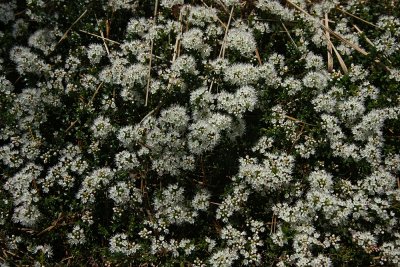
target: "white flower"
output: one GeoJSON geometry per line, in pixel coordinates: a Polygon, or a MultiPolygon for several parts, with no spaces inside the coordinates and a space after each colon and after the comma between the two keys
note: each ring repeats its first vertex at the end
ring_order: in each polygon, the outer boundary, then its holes
{"type": "Polygon", "coordinates": [[[121,253],[126,255],[129,256],[134,254],[140,249],[140,245],[137,244],[128,240],[128,236],[124,233],[120,233],[122,234],[116,234],[112,237],[111,238],[109,242],[109,250],[113,253],[121,253]]]}
{"type": "Polygon", "coordinates": [[[105,55],[105,50],[102,44],[90,44],[87,49],[87,55],[89,59],[91,64],[98,64],[103,56],[105,55]]]}
{"type": "Polygon", "coordinates": [[[127,183],[123,182],[119,182],[114,186],[112,186],[109,190],[109,196],[117,205],[126,204],[130,199],[130,190],[127,183]]]}
{"type": "Polygon", "coordinates": [[[86,242],[86,238],[85,236],[84,229],[79,225],[75,225],[72,231],[72,232],[67,234],[68,242],[69,243],[72,245],[76,245],[83,244],[86,242]]]}
{"type": "Polygon", "coordinates": [[[236,116],[241,117],[245,111],[251,111],[254,109],[257,99],[256,93],[254,88],[249,86],[244,86],[237,90],[235,94],[230,94],[226,92],[222,92],[217,95],[218,103],[218,108],[222,109],[236,116]]]}
{"type": "Polygon", "coordinates": [[[161,6],[168,8],[172,8],[174,6],[178,5],[182,5],[184,4],[184,0],[161,0],[161,6]]]}
{"type": "Polygon", "coordinates": [[[95,119],[91,128],[91,129],[93,132],[93,136],[98,139],[105,139],[114,129],[110,122],[110,120],[111,119],[100,116],[95,119]]]}
{"type": "Polygon", "coordinates": [[[108,0],[108,6],[110,7],[115,11],[121,9],[127,9],[134,10],[135,9],[137,4],[135,1],[129,0],[108,0]]]}
{"type": "Polygon", "coordinates": [[[189,50],[191,49],[194,50],[201,51],[204,47],[204,40],[203,31],[197,28],[193,28],[183,34],[181,42],[183,47],[189,50]]]}
{"type": "Polygon", "coordinates": [[[56,45],[56,37],[54,32],[50,30],[46,29],[40,29],[35,32],[29,37],[28,44],[32,47],[42,50],[46,55],[53,51],[56,45]]]}
{"type": "Polygon", "coordinates": [[[238,256],[236,251],[229,248],[229,247],[224,249],[223,249],[216,252],[212,254],[210,259],[209,260],[210,265],[214,267],[228,267],[232,266],[234,262],[238,259],[238,256]]]}
{"type": "Polygon", "coordinates": [[[117,166],[118,170],[124,170],[128,171],[133,169],[138,166],[139,166],[139,162],[135,154],[125,150],[123,151],[118,153],[115,157],[115,162],[117,166]]]}
{"type": "Polygon", "coordinates": [[[16,1],[14,0],[13,0],[6,3],[1,3],[0,6],[0,21],[6,24],[10,21],[13,21],[15,18],[14,9],[16,9],[17,5],[16,1]]]}
{"type": "Polygon", "coordinates": [[[76,196],[76,198],[81,200],[83,204],[88,203],[94,203],[95,199],[95,195],[96,191],[100,189],[103,185],[107,185],[113,177],[113,175],[114,175],[112,170],[108,168],[99,168],[101,169],[94,170],[90,175],[86,176],[82,183],[82,185],[76,196]]]}
{"type": "Polygon", "coordinates": [[[229,128],[232,121],[231,117],[217,113],[213,113],[210,118],[200,120],[190,125],[189,130],[190,129],[188,146],[192,153],[197,154],[201,154],[212,149],[217,145],[220,140],[221,136],[221,132],[229,128]]]}
{"type": "Polygon", "coordinates": [[[192,205],[195,210],[207,210],[209,203],[210,194],[209,192],[205,190],[202,190],[197,193],[196,194],[192,201],[192,205]]]}
{"type": "Polygon", "coordinates": [[[127,27],[127,33],[128,35],[132,35],[136,34],[142,37],[149,28],[151,22],[148,20],[144,18],[133,18],[129,20],[127,27]]]}
{"type": "Polygon", "coordinates": [[[233,28],[228,31],[227,42],[227,47],[238,52],[244,56],[251,57],[254,53],[255,55],[256,47],[256,42],[254,37],[253,34],[249,28],[245,27],[242,27],[238,28],[233,28]]]}
{"type": "Polygon", "coordinates": [[[252,65],[251,64],[237,63],[239,64],[234,64],[226,68],[224,74],[224,80],[234,85],[243,85],[254,84],[257,80],[259,77],[258,69],[252,65]]]}
{"type": "Polygon", "coordinates": [[[192,25],[203,27],[207,24],[216,22],[218,18],[217,13],[217,9],[209,7],[201,6],[191,6],[189,7],[189,11],[188,22],[192,25]]]}

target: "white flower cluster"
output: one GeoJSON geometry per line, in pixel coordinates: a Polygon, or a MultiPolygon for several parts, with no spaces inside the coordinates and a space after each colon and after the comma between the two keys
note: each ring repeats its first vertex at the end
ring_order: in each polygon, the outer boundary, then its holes
{"type": "Polygon", "coordinates": [[[93,132],[93,136],[97,139],[105,139],[112,131],[113,133],[113,127],[110,122],[110,119],[103,116],[100,116],[95,119],[91,128],[91,129],[93,132]]]}
{"type": "Polygon", "coordinates": [[[183,34],[181,43],[184,48],[189,50],[193,50],[202,53],[204,57],[208,56],[211,49],[204,41],[204,35],[203,31],[197,28],[193,28],[183,34]]]}
{"type": "Polygon", "coordinates": [[[109,196],[115,203],[119,205],[127,203],[130,199],[130,189],[126,183],[124,182],[119,182],[114,186],[110,187],[109,192],[109,196]]]}
{"type": "Polygon", "coordinates": [[[37,188],[32,187],[32,183],[38,178],[42,170],[42,167],[35,165],[31,163],[26,166],[18,173],[14,176],[7,180],[7,181],[4,185],[4,189],[8,191],[12,195],[13,201],[14,210],[13,219],[15,222],[20,223],[25,226],[33,226],[37,222],[41,215],[36,203],[39,201],[37,188]]]}
{"type": "Polygon", "coordinates": [[[103,46],[104,45],[98,44],[92,44],[87,47],[87,52],[88,60],[89,58],[91,64],[98,64],[102,58],[105,54],[105,50],[103,46]]]}
{"type": "MultiPolygon", "coordinates": [[[[49,169],[46,176],[42,179],[38,179],[38,184],[42,185],[42,189],[45,193],[49,193],[52,187],[56,184],[64,188],[72,188],[75,184],[75,180],[77,175],[81,175],[85,172],[88,167],[88,163],[82,159],[81,150],[76,146],[70,144],[64,149],[60,152],[60,157],[58,163],[50,168],[49,169]]],[[[49,161],[51,157],[51,150],[49,153],[43,156],[44,163],[45,162],[49,161]]]]}
{"type": "Polygon", "coordinates": [[[278,190],[282,189],[284,185],[288,184],[292,180],[292,175],[291,175],[294,164],[294,158],[284,153],[280,154],[265,153],[265,158],[262,163],[258,163],[258,159],[247,157],[240,160],[239,170],[238,177],[244,180],[255,190],[260,192],[262,191],[266,192],[278,190]]]}
{"type": "Polygon", "coordinates": [[[224,72],[224,80],[234,85],[238,85],[241,86],[246,85],[255,84],[259,78],[259,74],[257,68],[250,64],[238,63],[240,64],[234,64],[230,66],[227,67],[224,72]]]}
{"type": "Polygon", "coordinates": [[[112,237],[111,238],[109,244],[109,250],[113,253],[120,253],[124,254],[128,256],[135,254],[140,247],[140,245],[139,245],[134,242],[128,240],[128,236],[124,233],[120,233],[122,234],[116,234],[112,237]]]}
{"type": "Polygon", "coordinates": [[[231,118],[225,115],[218,113],[214,113],[209,117],[198,121],[190,126],[189,140],[188,145],[191,152],[198,155],[211,150],[217,145],[221,138],[221,132],[227,130],[231,126],[232,120],[231,118]]]}
{"type": "Polygon", "coordinates": [[[16,2],[17,1],[13,0],[6,3],[1,3],[0,6],[0,21],[6,24],[10,21],[13,21],[15,18],[14,9],[16,9],[16,2]]]}
{"type": "Polygon", "coordinates": [[[295,15],[294,14],[293,10],[289,9],[289,8],[282,5],[279,1],[273,0],[274,1],[266,0],[259,0],[257,3],[257,7],[262,10],[267,10],[273,14],[282,17],[283,20],[287,20],[289,21],[294,20],[295,15]]]}
{"type": "Polygon", "coordinates": [[[255,54],[256,48],[257,45],[252,32],[251,29],[248,28],[244,26],[239,26],[241,27],[230,29],[227,36],[227,46],[228,48],[238,52],[242,55],[245,56],[250,57],[255,54]]]}
{"type": "Polygon", "coordinates": [[[29,48],[21,46],[15,46],[10,52],[10,58],[14,61],[17,66],[18,72],[22,74],[27,73],[42,74],[46,73],[50,71],[50,66],[43,61],[38,55],[32,52],[29,48]]]}
{"type": "Polygon", "coordinates": [[[47,55],[53,51],[56,45],[56,37],[55,32],[47,29],[41,29],[33,33],[29,38],[28,43],[30,46],[43,51],[43,53],[47,55]]]}
{"type": "Polygon", "coordinates": [[[68,239],[68,243],[72,245],[80,245],[86,243],[86,238],[84,230],[80,225],[75,225],[73,228],[71,233],[68,233],[67,237],[68,239]]]}
{"type": "Polygon", "coordinates": [[[241,210],[243,206],[246,202],[249,196],[250,192],[251,191],[246,188],[246,186],[240,183],[238,185],[234,186],[234,187],[231,194],[227,195],[224,199],[224,200],[217,210],[216,217],[217,219],[221,219],[225,222],[228,222],[229,217],[230,217],[236,212],[241,210]]]}
{"type": "Polygon", "coordinates": [[[208,209],[209,205],[210,194],[209,192],[205,190],[201,190],[195,195],[192,201],[192,207],[196,210],[201,211],[205,211],[208,209]]]}
{"type": "Polygon", "coordinates": [[[113,172],[111,169],[107,168],[103,168],[95,170],[90,174],[91,175],[86,176],[82,183],[82,185],[76,196],[79,199],[85,204],[88,203],[93,204],[95,201],[95,197],[96,191],[100,189],[103,186],[105,186],[112,180],[113,176],[113,172]]]}
{"type": "Polygon", "coordinates": [[[390,15],[368,14],[394,4],[392,0],[375,6],[364,1],[324,0],[314,1],[242,0],[198,1],[168,0],[154,1],[106,0],[101,6],[86,5],[88,1],[13,1],[0,4],[0,50],[0,226],[0,237],[4,236],[7,243],[0,264],[50,266],[59,264],[67,254],[72,266],[86,261],[85,250],[77,249],[85,243],[106,266],[126,264],[172,266],[183,264],[193,266],[276,266],[400,265],[399,188],[400,161],[399,144],[400,97],[397,89],[400,78],[399,52],[400,22],[393,6],[390,15]]]}
{"type": "Polygon", "coordinates": [[[167,189],[163,190],[161,197],[154,200],[154,208],[156,212],[155,216],[157,219],[164,218],[168,224],[182,224],[186,222],[193,224],[195,219],[198,215],[196,211],[191,211],[185,204],[184,190],[177,185],[173,184],[168,186],[167,189]]]}

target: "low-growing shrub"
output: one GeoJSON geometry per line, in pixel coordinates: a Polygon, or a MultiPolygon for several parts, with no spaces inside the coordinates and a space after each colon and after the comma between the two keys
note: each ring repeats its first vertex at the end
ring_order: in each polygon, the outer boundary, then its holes
{"type": "Polygon", "coordinates": [[[400,119],[400,1],[282,0],[68,0],[10,0],[0,5],[0,266],[363,266],[378,265],[395,266],[400,265],[400,119]]]}

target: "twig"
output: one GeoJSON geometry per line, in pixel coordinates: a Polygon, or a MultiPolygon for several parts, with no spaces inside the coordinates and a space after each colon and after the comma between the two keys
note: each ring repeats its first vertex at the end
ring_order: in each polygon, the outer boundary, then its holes
{"type": "Polygon", "coordinates": [[[62,213],[60,213],[57,219],[51,223],[52,224],[37,234],[37,236],[40,236],[45,233],[50,231],[57,226],[59,222],[63,219],[65,218],[63,217],[62,213]]]}
{"type": "Polygon", "coordinates": [[[71,122],[70,126],[63,132],[66,133],[73,128],[78,121],[78,119],[74,120],[76,121],[71,122]]]}
{"type": "Polygon", "coordinates": [[[143,119],[138,123],[141,124],[142,124],[143,121],[154,113],[158,111],[162,106],[163,102],[160,102],[157,107],[152,110],[146,115],[143,117],[143,119]]]}
{"type": "MultiPolygon", "coordinates": [[[[325,30],[328,31],[331,35],[335,37],[344,43],[350,46],[357,51],[363,55],[369,55],[369,53],[364,50],[364,49],[353,43],[348,40],[340,34],[336,32],[335,32],[329,28],[328,28],[323,24],[319,22],[318,22],[321,27],[325,30]]],[[[287,4],[288,3],[304,14],[313,18],[315,18],[302,8],[296,4],[289,0],[286,0],[287,4]]]]}
{"type": "MultiPolygon", "coordinates": [[[[228,32],[232,17],[234,8],[234,5],[231,10],[227,25],[226,24],[225,31],[225,32],[223,40],[220,51],[219,56],[219,58],[224,58],[225,53],[226,41],[228,32]]],[[[214,82],[214,78],[211,82],[210,86],[208,90],[210,92],[212,89],[214,82]]],[[[262,64],[261,59],[258,53],[258,50],[256,50],[256,55],[258,55],[258,59],[260,64],[262,64]]]]}
{"type": "Polygon", "coordinates": [[[149,63],[148,71],[147,84],[146,88],[145,103],[145,107],[147,106],[148,102],[149,93],[150,89],[151,77],[152,59],[153,48],[154,46],[154,42],[155,41],[151,40],[150,54],[149,63]]]}
{"type": "Polygon", "coordinates": [[[105,37],[100,36],[89,32],[82,30],[78,30],[81,32],[95,37],[99,38],[103,40],[105,40],[112,43],[116,44],[121,45],[121,43],[107,38],[105,37]]]}
{"type": "MultiPolygon", "coordinates": [[[[369,38],[364,35],[364,37],[368,44],[372,45],[371,46],[375,47],[375,46],[369,38]]],[[[359,27],[357,25],[353,24],[353,27],[356,29],[359,34],[363,34],[363,31],[359,29],[359,27]]]]}
{"type": "Polygon", "coordinates": [[[88,105],[92,104],[95,98],[98,93],[104,82],[101,82],[96,89],[96,90],[88,103],[88,105]]]}
{"type": "Polygon", "coordinates": [[[304,122],[300,120],[285,114],[280,113],[280,115],[282,115],[286,118],[295,122],[311,126],[316,126],[316,125],[304,122]]]}
{"type": "Polygon", "coordinates": [[[172,63],[175,62],[176,59],[178,55],[178,53],[180,42],[181,36],[183,31],[183,27],[182,20],[183,20],[182,15],[182,8],[180,11],[179,18],[180,28],[180,32],[177,37],[176,40],[174,48],[173,58],[172,59],[172,63]]]}
{"type": "MultiPolygon", "coordinates": [[[[327,32],[326,30],[325,35],[328,42],[327,45],[327,49],[328,67],[328,72],[332,72],[333,70],[333,64],[332,49],[332,45],[330,39],[330,35],[328,31],[327,32]]],[[[326,12],[325,15],[325,22],[324,22],[326,27],[329,28],[328,14],[326,12]]]]}
{"type": "Polygon", "coordinates": [[[276,229],[276,215],[274,214],[273,213],[272,218],[270,225],[271,223],[271,229],[270,234],[271,234],[275,233],[276,229]]]}
{"type": "MultiPolygon", "coordinates": [[[[386,70],[386,71],[391,72],[390,68],[380,61],[381,60],[376,59],[375,62],[376,63],[378,64],[386,70]]],[[[373,47],[375,47],[375,46],[371,40],[370,40],[365,34],[361,36],[366,40],[367,43],[373,47]]],[[[354,27],[360,35],[364,33],[362,30],[360,30],[358,26],[354,24],[353,25],[354,27]]],[[[389,63],[391,63],[390,60],[389,63]]]]}
{"type": "Polygon", "coordinates": [[[109,49],[105,41],[104,36],[102,31],[100,30],[101,37],[103,41],[103,43],[105,47],[107,54],[108,55],[110,55],[109,49]]]}
{"type": "Polygon", "coordinates": [[[261,65],[263,64],[262,61],[262,60],[260,56],[258,48],[256,46],[255,54],[256,52],[256,57],[260,66],[261,65]]]}
{"type": "Polygon", "coordinates": [[[296,48],[297,50],[298,48],[298,47],[293,39],[290,34],[290,33],[284,23],[281,21],[281,23],[285,31],[293,44],[296,48]]]}
{"type": "Polygon", "coordinates": [[[344,73],[345,74],[349,73],[348,72],[348,69],[343,59],[340,54],[337,50],[333,44],[329,39],[328,42],[332,47],[334,52],[344,73]]]}
{"type": "Polygon", "coordinates": [[[349,13],[349,12],[342,9],[338,7],[336,7],[337,10],[352,17],[357,19],[367,24],[376,28],[380,28],[374,24],[359,17],[353,14],[349,13]]]}
{"type": "MultiPolygon", "coordinates": [[[[226,28],[227,27],[225,23],[217,16],[216,17],[217,19],[224,28],[226,28]]],[[[202,0],[200,1],[208,8],[210,7],[202,0]]]]}
{"type": "Polygon", "coordinates": [[[224,9],[226,13],[229,13],[229,11],[225,5],[221,0],[215,0],[215,2],[216,2],[224,9]]]}
{"type": "Polygon", "coordinates": [[[76,23],[78,23],[81,18],[87,13],[87,8],[72,24],[63,35],[59,41],[56,45],[56,46],[60,44],[67,36],[68,34],[76,23]]]}
{"type": "Polygon", "coordinates": [[[224,58],[226,46],[226,44],[228,32],[234,9],[234,6],[232,6],[230,13],[229,19],[228,20],[227,27],[226,27],[223,41],[220,52],[219,56],[220,58],[224,58]]]}
{"type": "MultiPolygon", "coordinates": [[[[150,54],[148,72],[148,76],[146,89],[145,102],[145,106],[147,106],[148,102],[149,93],[150,89],[151,77],[152,59],[153,50],[154,46],[154,41],[155,40],[151,39],[151,43],[150,54]]],[[[157,25],[156,24],[158,4],[158,0],[156,0],[155,3],[154,17],[153,22],[153,26],[157,25]]]]}
{"type": "MultiPolygon", "coordinates": [[[[103,84],[103,82],[101,82],[97,87],[93,95],[86,105],[87,106],[91,105],[93,102],[95,98],[103,84]]],[[[76,121],[71,122],[70,126],[63,132],[66,133],[72,129],[78,121],[78,119],[74,120],[76,121]]]]}

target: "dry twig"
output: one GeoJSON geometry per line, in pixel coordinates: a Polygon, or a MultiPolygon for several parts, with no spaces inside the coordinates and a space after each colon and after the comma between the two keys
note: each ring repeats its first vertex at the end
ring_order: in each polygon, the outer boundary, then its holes
{"type": "Polygon", "coordinates": [[[380,28],[374,24],[359,17],[353,14],[349,13],[349,12],[338,7],[336,7],[337,10],[352,17],[357,19],[373,27],[378,28],[380,28]]]}
{"type": "MultiPolygon", "coordinates": [[[[327,48],[328,68],[328,72],[332,72],[333,70],[333,63],[332,50],[332,46],[330,38],[330,35],[328,31],[325,32],[325,33],[327,41],[328,41],[327,48]]],[[[325,25],[328,29],[329,27],[328,15],[326,12],[325,14],[325,25]]]]}
{"type": "Polygon", "coordinates": [[[103,36],[104,37],[88,32],[84,30],[79,30],[80,32],[90,35],[94,37],[96,37],[109,42],[116,44],[121,45],[121,43],[110,39],[103,36]]]}
{"type": "MultiPolygon", "coordinates": [[[[148,76],[146,90],[145,102],[145,106],[149,105],[148,104],[149,90],[150,92],[151,77],[152,59],[153,55],[152,57],[154,46],[154,41],[155,40],[151,39],[151,43],[150,54],[148,72],[148,76]]],[[[154,17],[153,22],[153,26],[157,25],[156,24],[158,9],[158,0],[156,0],[155,3],[154,17]]]]}
{"type": "MultiPolygon", "coordinates": [[[[363,55],[368,55],[369,53],[367,52],[362,48],[348,40],[340,34],[332,30],[328,27],[327,27],[323,24],[319,22],[319,25],[326,31],[327,31],[333,36],[338,39],[342,42],[348,45],[363,55]]],[[[296,4],[289,0],[286,0],[287,4],[288,3],[301,12],[306,15],[310,17],[314,18],[314,17],[302,8],[296,4]]]]}
{"type": "Polygon", "coordinates": [[[68,34],[76,23],[78,23],[80,19],[84,18],[83,17],[87,12],[87,10],[85,10],[72,24],[63,35],[60,39],[56,45],[56,46],[60,44],[64,39],[66,39],[68,34]]]}

